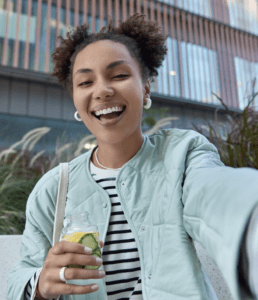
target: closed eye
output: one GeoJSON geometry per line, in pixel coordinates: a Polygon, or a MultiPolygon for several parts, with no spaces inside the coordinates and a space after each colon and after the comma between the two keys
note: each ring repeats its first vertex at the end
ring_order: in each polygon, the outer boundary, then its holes
{"type": "MultiPolygon", "coordinates": [[[[121,74],[112,78],[122,77],[126,77],[130,76],[125,74],[121,74]]],[[[86,81],[88,82],[84,82],[80,84],[79,85],[79,86],[92,82],[90,81],[86,81]]]]}

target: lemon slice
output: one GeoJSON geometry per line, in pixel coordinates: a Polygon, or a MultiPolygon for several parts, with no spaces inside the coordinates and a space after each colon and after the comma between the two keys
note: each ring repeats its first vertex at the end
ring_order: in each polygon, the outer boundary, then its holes
{"type": "Polygon", "coordinates": [[[63,240],[72,242],[76,243],[80,241],[78,240],[82,239],[80,238],[85,235],[85,232],[74,232],[74,233],[64,236],[63,240]]]}
{"type": "Polygon", "coordinates": [[[62,240],[64,240],[72,242],[78,243],[82,237],[86,234],[91,233],[93,233],[99,243],[99,233],[97,232],[91,231],[89,232],[74,232],[70,234],[64,236],[62,240]]]}

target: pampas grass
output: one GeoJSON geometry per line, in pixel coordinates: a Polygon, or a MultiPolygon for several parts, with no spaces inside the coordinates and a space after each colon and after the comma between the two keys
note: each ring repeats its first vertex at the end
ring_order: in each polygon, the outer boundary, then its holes
{"type": "MultiPolygon", "coordinates": [[[[45,135],[50,132],[51,128],[47,127],[41,127],[32,130],[25,134],[20,141],[16,142],[8,148],[0,152],[0,234],[22,234],[24,229],[26,219],[25,214],[26,205],[28,197],[38,180],[47,172],[58,165],[63,161],[69,161],[89,150],[84,148],[86,143],[90,144],[93,148],[97,143],[95,136],[91,134],[84,137],[81,140],[62,144],[62,138],[57,138],[55,149],[53,154],[48,153],[43,149],[37,153],[33,150],[37,142],[45,135]]],[[[150,130],[143,133],[145,134],[151,134],[170,124],[172,120],[176,120],[179,118],[170,117],[159,120],[156,124],[155,120],[150,121],[156,125],[150,130]]]]}

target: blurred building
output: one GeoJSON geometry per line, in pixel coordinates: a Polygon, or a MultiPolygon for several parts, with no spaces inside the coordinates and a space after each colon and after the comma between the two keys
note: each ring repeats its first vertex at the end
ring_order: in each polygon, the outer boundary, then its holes
{"type": "MultiPolygon", "coordinates": [[[[167,40],[168,54],[151,89],[151,96],[154,108],[169,107],[171,116],[179,117],[168,126],[193,130],[192,122],[198,126],[206,124],[205,117],[214,123],[214,113],[217,108],[219,121],[226,124],[227,120],[224,108],[214,94],[223,99],[231,111],[240,112],[244,109],[252,92],[258,92],[258,82],[253,86],[253,80],[258,79],[258,0],[165,0],[161,1],[143,0],[73,0],[0,0],[0,149],[17,141],[31,129],[44,126],[53,128],[46,136],[37,143],[38,148],[45,147],[49,150],[55,148],[56,138],[65,131],[66,137],[79,138],[90,133],[82,122],[77,122],[74,118],[75,107],[69,93],[61,87],[56,78],[49,76],[54,68],[51,55],[59,43],[56,36],[61,35],[65,38],[67,31],[85,23],[90,23],[90,32],[99,32],[102,27],[107,25],[108,15],[113,18],[115,26],[119,26],[119,20],[124,21],[136,12],[147,15],[146,20],[158,21],[164,34],[170,34],[167,40]]],[[[258,96],[252,106],[258,106],[258,96]]]]}

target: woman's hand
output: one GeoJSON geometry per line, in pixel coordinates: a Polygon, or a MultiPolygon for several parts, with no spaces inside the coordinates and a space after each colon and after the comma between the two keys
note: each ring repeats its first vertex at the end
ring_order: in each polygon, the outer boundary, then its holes
{"type": "MultiPolygon", "coordinates": [[[[65,241],[60,241],[55,246],[50,249],[47,256],[38,280],[37,291],[40,297],[36,297],[36,299],[49,299],[58,297],[59,295],[82,294],[92,293],[98,290],[98,288],[93,290],[90,288],[94,285],[79,285],[67,284],[60,279],[59,274],[61,268],[71,264],[86,266],[84,265],[99,266],[103,263],[96,263],[96,257],[91,255],[91,252],[85,252],[85,248],[82,244],[65,241]]],[[[106,274],[100,274],[101,270],[93,270],[74,268],[66,268],[64,273],[65,279],[69,280],[78,279],[98,279],[103,278],[106,274]]],[[[104,245],[101,240],[100,243],[101,249],[104,245]]]]}

